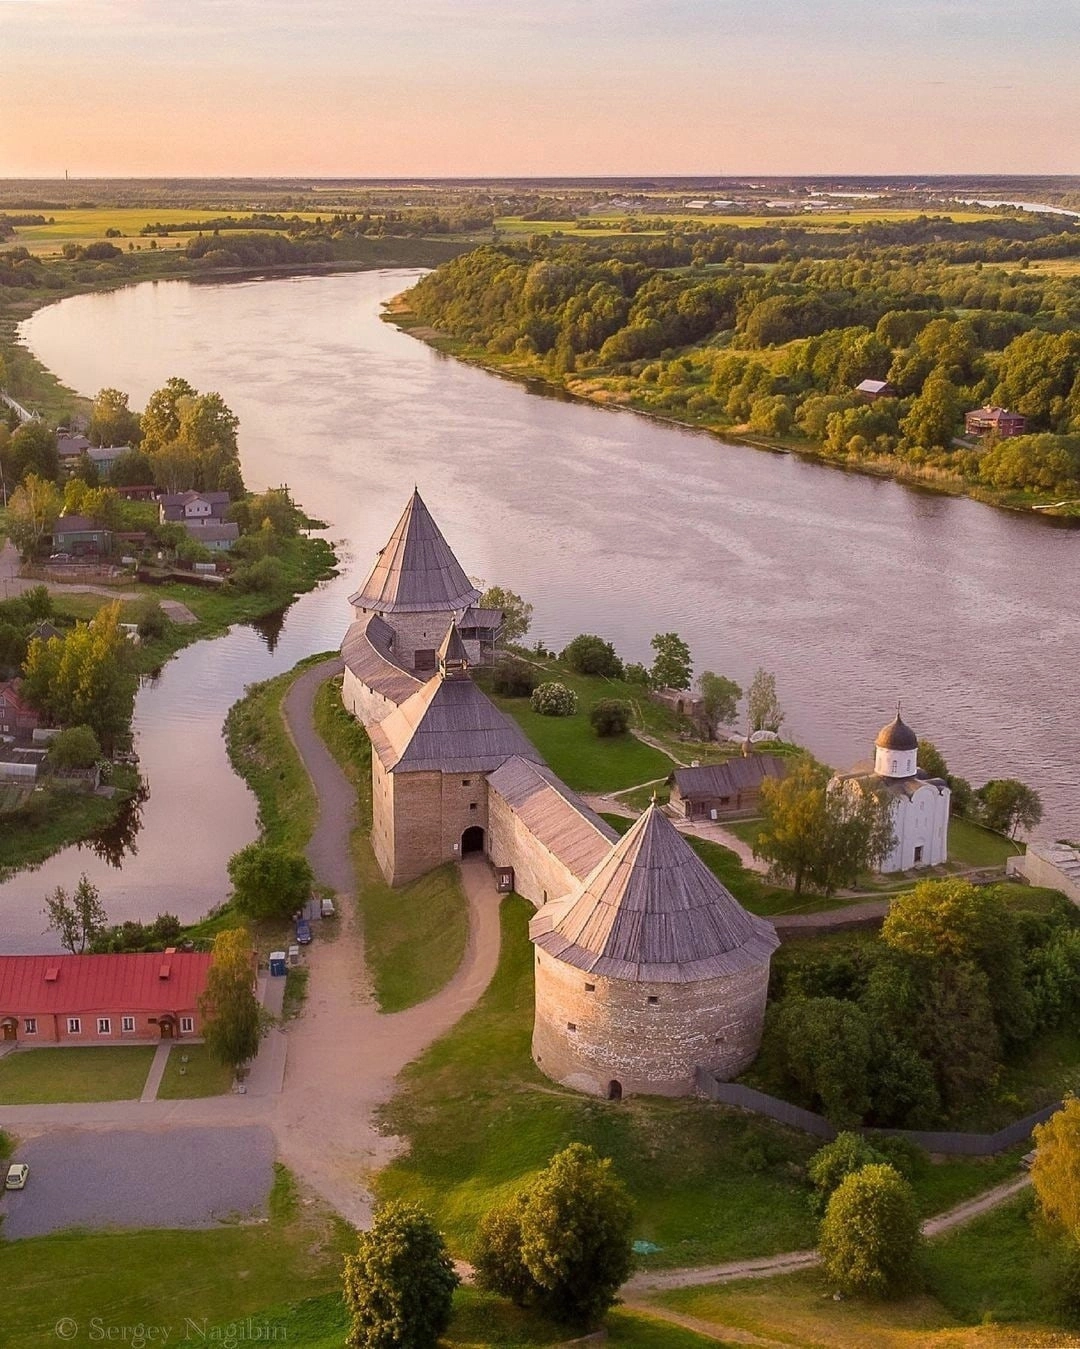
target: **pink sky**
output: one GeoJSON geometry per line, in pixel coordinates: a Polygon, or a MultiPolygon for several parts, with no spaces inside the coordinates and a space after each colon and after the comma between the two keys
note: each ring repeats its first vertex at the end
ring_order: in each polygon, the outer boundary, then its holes
{"type": "Polygon", "coordinates": [[[1080,6],[1041,0],[636,0],[554,0],[528,7],[487,0],[250,0],[0,0],[0,176],[223,175],[396,176],[690,173],[1080,173],[1080,87],[1073,58],[1080,47],[1080,6]]]}

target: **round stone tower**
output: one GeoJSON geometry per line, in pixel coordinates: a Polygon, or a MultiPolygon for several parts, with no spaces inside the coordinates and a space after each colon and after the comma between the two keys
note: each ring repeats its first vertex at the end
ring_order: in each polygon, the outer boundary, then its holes
{"type": "Polygon", "coordinates": [[[533,920],[529,930],[536,949],[533,1057],[543,1073],[568,1087],[613,1099],[636,1092],[674,1096],[694,1094],[698,1069],[723,1079],[736,1075],[753,1060],[760,1046],[771,955],[779,942],[772,924],[743,910],[654,803],[574,893],[544,906],[533,920]]]}

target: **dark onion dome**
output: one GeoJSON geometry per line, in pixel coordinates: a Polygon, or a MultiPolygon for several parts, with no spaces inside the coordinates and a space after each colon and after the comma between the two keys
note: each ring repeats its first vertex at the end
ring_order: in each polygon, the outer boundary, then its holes
{"type": "Polygon", "coordinates": [[[878,748],[897,751],[910,751],[917,750],[918,740],[914,731],[904,723],[898,710],[895,720],[883,727],[876,738],[875,744],[878,748]]]}

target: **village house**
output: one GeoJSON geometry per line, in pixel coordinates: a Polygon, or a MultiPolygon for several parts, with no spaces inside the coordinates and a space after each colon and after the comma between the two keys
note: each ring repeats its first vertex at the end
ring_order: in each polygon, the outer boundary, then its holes
{"type": "Polygon", "coordinates": [[[134,1043],[176,1038],[191,1038],[201,1034],[200,996],[204,992],[212,956],[207,953],[179,952],[171,948],[162,953],[0,956],[0,1040],[25,1045],[134,1043]]]}
{"type": "Polygon", "coordinates": [[[66,553],[77,557],[106,555],[112,550],[112,533],[96,524],[93,520],[81,515],[64,515],[56,521],[52,531],[52,546],[55,553],[66,553]]]}
{"type": "Polygon", "coordinates": [[[158,498],[160,523],[168,522],[204,524],[211,521],[220,522],[225,521],[231,501],[230,493],[224,491],[200,492],[190,490],[182,493],[166,494],[158,498]]]}
{"type": "Polygon", "coordinates": [[[39,714],[24,698],[20,692],[21,679],[0,683],[0,735],[16,739],[29,739],[40,724],[39,714]]]}
{"type": "Polygon", "coordinates": [[[766,779],[779,780],[786,775],[786,762],[781,756],[756,753],[751,750],[740,757],[718,763],[678,768],[669,776],[671,806],[688,820],[715,820],[753,814],[759,810],[762,784],[766,779]]]}
{"type": "Polygon", "coordinates": [[[882,398],[897,397],[897,390],[886,380],[864,379],[856,386],[855,391],[862,396],[865,401],[872,402],[882,398]]]}
{"type": "Polygon", "coordinates": [[[342,644],[344,705],[364,724],[372,743],[372,845],[378,864],[391,885],[407,884],[447,861],[473,854],[488,858],[503,889],[513,889],[536,905],[537,993],[534,1054],[544,1073],[577,1089],[612,1096],[635,1092],[692,1094],[698,1068],[718,1077],[733,1074],[753,1058],[761,1039],[769,960],[777,941],[771,923],[747,915],[655,807],[620,841],[615,832],[554,774],[515,722],[498,709],[470,677],[471,665],[490,657],[503,615],[474,608],[479,597],[439,530],[416,491],[366,581],[351,597],[354,618],[342,644]]]}
{"type": "Polygon", "coordinates": [[[969,412],[965,415],[965,433],[970,436],[984,436],[993,434],[1000,438],[1008,438],[1023,435],[1026,429],[1026,417],[997,406],[986,406],[969,412]]]}

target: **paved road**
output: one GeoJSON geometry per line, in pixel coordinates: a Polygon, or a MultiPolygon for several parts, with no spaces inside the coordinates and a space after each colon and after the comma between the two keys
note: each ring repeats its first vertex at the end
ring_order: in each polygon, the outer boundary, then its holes
{"type": "Polygon", "coordinates": [[[274,1138],[266,1127],[248,1125],[232,1128],[131,1129],[104,1133],[75,1129],[55,1130],[19,1145],[18,1160],[28,1162],[31,1176],[24,1191],[6,1193],[2,1206],[4,1239],[37,1236],[72,1227],[199,1228],[264,1215],[273,1179],[274,1138]]]}

